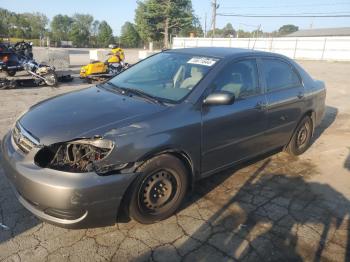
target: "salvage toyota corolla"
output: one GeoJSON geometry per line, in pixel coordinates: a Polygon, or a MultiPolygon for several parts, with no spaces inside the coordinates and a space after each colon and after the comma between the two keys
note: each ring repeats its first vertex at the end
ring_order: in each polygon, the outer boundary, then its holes
{"type": "Polygon", "coordinates": [[[89,225],[104,225],[114,223],[118,214],[124,214],[141,223],[151,223],[167,218],[178,209],[186,194],[194,185],[195,181],[263,153],[277,149],[283,149],[294,155],[302,154],[309,146],[314,129],[321,121],[325,108],[325,88],[323,82],[314,80],[295,62],[281,55],[250,50],[227,48],[192,48],[165,51],[142,61],[105,83],[49,99],[32,107],[18,119],[11,131],[2,140],[2,156],[4,169],[20,202],[29,210],[41,219],[64,227],[85,227],[89,225]]]}

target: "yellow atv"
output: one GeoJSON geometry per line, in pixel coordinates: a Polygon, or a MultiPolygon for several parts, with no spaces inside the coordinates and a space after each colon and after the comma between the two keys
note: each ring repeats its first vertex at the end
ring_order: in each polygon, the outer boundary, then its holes
{"type": "Polygon", "coordinates": [[[111,46],[112,49],[107,60],[104,62],[98,61],[94,61],[91,63],[82,67],[80,71],[80,78],[88,81],[89,82],[98,81],[102,81],[113,77],[129,67],[129,64],[124,62],[125,59],[124,50],[114,45],[111,46]]]}

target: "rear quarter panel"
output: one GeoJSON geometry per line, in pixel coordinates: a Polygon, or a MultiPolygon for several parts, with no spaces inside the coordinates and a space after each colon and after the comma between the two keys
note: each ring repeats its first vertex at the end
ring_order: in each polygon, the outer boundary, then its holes
{"type": "Polygon", "coordinates": [[[314,112],[314,127],[318,126],[321,122],[323,118],[325,112],[326,104],[325,106],[326,92],[326,87],[324,82],[319,80],[314,80],[300,65],[293,61],[293,63],[296,68],[301,76],[302,77],[305,89],[305,112],[311,111],[314,112]]]}

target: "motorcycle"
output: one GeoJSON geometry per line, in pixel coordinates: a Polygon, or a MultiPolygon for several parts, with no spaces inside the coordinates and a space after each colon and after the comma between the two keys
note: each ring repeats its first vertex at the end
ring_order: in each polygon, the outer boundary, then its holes
{"type": "Polygon", "coordinates": [[[7,76],[15,76],[16,72],[18,71],[22,71],[23,69],[21,65],[21,60],[25,59],[28,60],[32,60],[33,58],[32,47],[32,43],[21,41],[23,42],[17,42],[17,43],[13,45],[2,43],[0,45],[0,61],[1,61],[6,65],[2,67],[7,76]]]}
{"type": "Polygon", "coordinates": [[[22,83],[25,82],[32,82],[33,85],[37,85],[46,84],[50,86],[56,86],[58,81],[57,76],[55,72],[55,68],[45,64],[41,64],[36,62],[33,58],[32,47],[32,43],[23,42],[19,42],[14,45],[8,45],[4,44],[0,45],[0,72],[5,72],[7,76],[11,77],[15,76],[17,72],[22,71],[26,71],[31,77],[31,79],[14,79],[0,78],[0,89],[11,88],[15,86],[23,86],[22,83]]]}
{"type": "Polygon", "coordinates": [[[104,62],[98,61],[94,61],[82,67],[80,71],[80,78],[85,80],[90,83],[95,81],[99,82],[100,81],[104,81],[113,77],[130,67],[129,63],[124,62],[125,58],[124,51],[113,44],[111,47],[112,49],[110,53],[108,53],[109,58],[104,62]]]}

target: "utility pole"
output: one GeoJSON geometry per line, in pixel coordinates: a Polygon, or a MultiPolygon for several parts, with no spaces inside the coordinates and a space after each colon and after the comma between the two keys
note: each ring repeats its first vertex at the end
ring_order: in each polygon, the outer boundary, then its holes
{"type": "Polygon", "coordinates": [[[212,37],[215,37],[216,20],[216,11],[219,7],[219,5],[217,5],[217,0],[212,0],[212,37]]]}
{"type": "Polygon", "coordinates": [[[205,17],[204,32],[204,37],[207,37],[207,13],[205,13],[205,17]]]}

